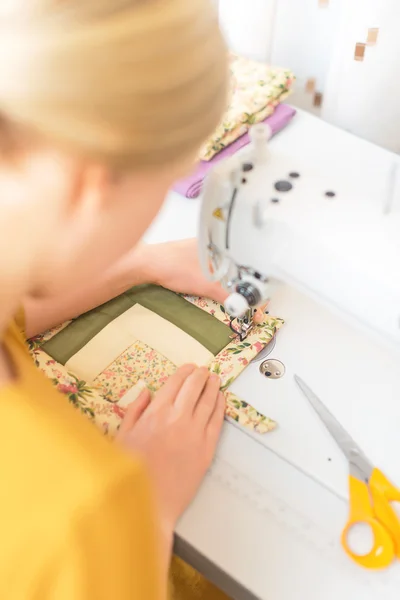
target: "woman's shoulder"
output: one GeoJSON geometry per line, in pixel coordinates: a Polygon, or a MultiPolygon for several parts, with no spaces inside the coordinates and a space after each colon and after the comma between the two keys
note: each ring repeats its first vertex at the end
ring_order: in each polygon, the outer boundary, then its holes
{"type": "Polygon", "coordinates": [[[54,408],[43,406],[43,402],[34,393],[30,394],[11,385],[0,390],[0,401],[3,407],[2,432],[0,439],[0,470],[2,474],[2,485],[8,492],[0,497],[0,514],[18,516],[30,511],[26,526],[36,528],[35,522],[45,519],[47,528],[60,527],[61,522],[65,524],[80,511],[89,513],[102,507],[106,513],[115,489],[123,489],[125,494],[134,498],[136,487],[147,486],[146,475],[141,464],[124,455],[116,446],[106,439],[74,408],[69,411],[57,411],[57,403],[67,404],[62,396],[53,398],[54,408]]]}
{"type": "Polygon", "coordinates": [[[128,457],[108,439],[71,404],[66,397],[58,392],[52,383],[34,364],[27,350],[18,325],[14,321],[10,326],[5,341],[5,347],[8,352],[15,371],[15,378],[0,387],[0,401],[2,408],[2,434],[0,438],[0,468],[3,483],[12,487],[15,482],[29,495],[29,490],[40,490],[39,496],[57,497],[59,504],[82,502],[84,498],[90,499],[92,495],[99,497],[118,480],[131,478],[135,480],[142,468],[140,464],[128,457]]]}
{"type": "MultiPolygon", "coordinates": [[[[96,577],[96,568],[105,569],[100,576],[111,587],[115,571],[119,573],[122,560],[128,574],[128,555],[133,543],[150,544],[150,491],[145,472],[141,465],[126,457],[108,441],[75,409],[71,407],[70,416],[58,410],[57,404],[68,406],[63,396],[51,398],[55,408],[45,408],[38,395],[12,385],[0,391],[0,402],[2,406],[2,434],[0,438],[0,467],[2,491],[0,495],[0,525],[2,533],[2,556],[0,566],[2,573],[15,572],[15,547],[35,553],[32,563],[35,569],[53,577],[55,568],[61,571],[66,567],[69,576],[76,578],[76,587],[84,576],[96,577]],[[82,561],[74,561],[77,555],[82,561]]],[[[121,573],[126,579],[126,587],[130,589],[130,575],[121,573]]],[[[81,590],[80,598],[85,596],[81,590]]]]}

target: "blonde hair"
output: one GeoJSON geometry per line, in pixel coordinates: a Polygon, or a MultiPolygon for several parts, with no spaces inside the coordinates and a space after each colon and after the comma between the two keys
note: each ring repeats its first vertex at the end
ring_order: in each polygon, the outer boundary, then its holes
{"type": "Polygon", "coordinates": [[[26,131],[80,154],[112,165],[130,168],[168,164],[195,153],[220,120],[225,105],[227,84],[227,54],[214,11],[208,0],[11,0],[8,14],[0,14],[0,117],[19,131],[26,131]]]}

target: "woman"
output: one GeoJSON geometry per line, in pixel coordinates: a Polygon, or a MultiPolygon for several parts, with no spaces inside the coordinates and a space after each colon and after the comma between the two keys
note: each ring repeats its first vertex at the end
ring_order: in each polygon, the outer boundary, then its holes
{"type": "Polygon", "coordinates": [[[166,597],[172,538],[176,521],[190,502],[212,458],[223,422],[224,404],[217,378],[192,365],[183,366],[166,383],[151,406],[146,392],[129,408],[120,428],[117,443],[111,445],[66,402],[32,364],[25,349],[16,313],[24,306],[26,335],[30,336],[113,297],[136,283],[151,281],[180,291],[221,296],[220,289],[207,286],[200,276],[192,242],[156,247],[134,246],[157,213],[168,189],[191,165],[202,142],[216,126],[224,107],[227,82],[226,52],[214,14],[206,0],[22,0],[0,4],[0,340],[0,399],[3,409],[3,430],[0,442],[1,494],[0,597],[9,599],[119,599],[158,600],[166,597]]]}

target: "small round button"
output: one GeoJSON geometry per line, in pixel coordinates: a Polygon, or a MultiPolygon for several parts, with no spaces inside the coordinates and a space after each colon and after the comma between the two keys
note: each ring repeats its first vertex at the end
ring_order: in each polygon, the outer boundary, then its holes
{"type": "Polygon", "coordinates": [[[336,193],[332,191],[328,191],[325,193],[325,197],[326,196],[331,198],[336,196],[336,193]]]}
{"type": "Polygon", "coordinates": [[[253,168],[253,164],[251,163],[245,163],[242,165],[242,169],[244,172],[248,172],[252,170],[253,168]]]}
{"type": "Polygon", "coordinates": [[[282,192],[287,192],[291,190],[293,186],[289,181],[283,180],[279,180],[281,181],[277,181],[274,186],[277,191],[282,192]]]}
{"type": "Polygon", "coordinates": [[[289,175],[290,177],[296,179],[294,178],[299,178],[300,176],[301,175],[297,172],[293,172],[289,173],[289,175]]]}
{"type": "Polygon", "coordinates": [[[279,203],[279,198],[273,197],[275,198],[271,198],[271,202],[274,203],[279,203]]]}
{"type": "Polygon", "coordinates": [[[273,379],[279,379],[284,376],[285,372],[285,367],[281,361],[274,359],[263,360],[258,370],[262,373],[261,374],[268,378],[273,379]]]}

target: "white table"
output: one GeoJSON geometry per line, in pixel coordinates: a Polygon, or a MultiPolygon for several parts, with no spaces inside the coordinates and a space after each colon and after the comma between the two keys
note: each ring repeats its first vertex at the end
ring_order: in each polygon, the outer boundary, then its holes
{"type": "MultiPolygon", "coordinates": [[[[286,364],[286,375],[279,380],[266,380],[258,371],[259,363],[251,364],[231,387],[237,394],[280,423],[277,431],[254,439],[229,424],[225,425],[215,467],[207,477],[195,501],[180,522],[177,531],[177,551],[236,600],[291,600],[304,599],[311,600],[398,599],[400,592],[400,565],[380,573],[365,572],[353,564],[342,551],[339,540],[347,512],[347,462],[295,386],[292,374],[297,373],[315,390],[367,453],[390,478],[400,484],[400,370],[395,356],[387,349],[360,332],[352,329],[337,316],[292,289],[283,286],[273,299],[270,311],[284,318],[287,324],[279,334],[272,356],[286,364]],[[250,485],[259,488],[246,497],[246,477],[250,485]],[[236,480],[240,482],[241,493],[237,489],[236,480]]],[[[300,111],[290,126],[271,141],[271,148],[286,152],[292,160],[292,170],[302,172],[311,164],[329,175],[329,189],[335,181],[364,196],[368,202],[380,202],[386,190],[388,172],[397,156],[352,136],[300,111]]],[[[171,193],[158,219],[146,236],[150,242],[189,237],[196,234],[199,201],[185,199],[171,193]]]]}

